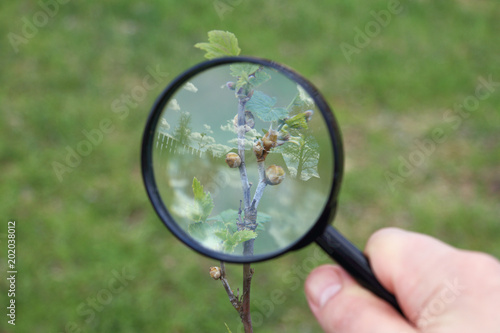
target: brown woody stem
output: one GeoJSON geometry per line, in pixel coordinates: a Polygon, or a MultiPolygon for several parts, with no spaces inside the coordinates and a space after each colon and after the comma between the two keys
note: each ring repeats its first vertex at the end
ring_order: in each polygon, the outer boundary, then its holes
{"type": "Polygon", "coordinates": [[[241,308],[240,316],[245,329],[245,333],[253,333],[253,331],[250,310],[250,294],[251,282],[254,271],[249,264],[243,264],[243,292],[241,302],[242,307],[241,308]]]}
{"type": "Polygon", "coordinates": [[[226,277],[225,264],[223,261],[220,261],[221,275],[220,279],[225,289],[231,303],[236,310],[240,313],[241,311],[241,303],[239,299],[234,294],[231,288],[230,287],[226,277]]]}
{"type": "Polygon", "coordinates": [[[251,282],[254,271],[249,264],[243,264],[243,291],[240,299],[239,295],[235,296],[231,288],[227,279],[226,274],[225,264],[222,260],[220,263],[221,275],[220,279],[223,285],[231,303],[235,309],[238,312],[244,327],[246,333],[253,333],[253,329],[252,324],[250,310],[250,298],[251,282]]]}

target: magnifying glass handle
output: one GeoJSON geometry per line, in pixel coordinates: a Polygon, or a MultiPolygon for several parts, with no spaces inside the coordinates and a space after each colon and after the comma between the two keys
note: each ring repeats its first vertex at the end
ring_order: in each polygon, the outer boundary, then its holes
{"type": "Polygon", "coordinates": [[[316,241],[320,246],[324,250],[341,266],[361,285],[389,303],[400,313],[404,316],[399,306],[395,297],[382,286],[375,276],[365,255],[332,226],[328,226],[325,231],[316,241]]]}

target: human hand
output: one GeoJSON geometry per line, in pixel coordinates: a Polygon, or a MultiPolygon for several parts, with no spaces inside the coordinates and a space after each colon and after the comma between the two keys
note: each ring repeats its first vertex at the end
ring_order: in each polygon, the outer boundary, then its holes
{"type": "Polygon", "coordinates": [[[366,246],[365,253],[368,257],[373,270],[382,285],[390,292],[394,294],[406,318],[402,317],[398,312],[387,303],[359,285],[340,266],[328,265],[320,266],[312,271],[305,282],[305,291],[311,309],[326,333],[434,333],[463,332],[500,333],[500,262],[491,256],[483,253],[459,250],[429,236],[393,228],[379,230],[371,236],[366,246]]]}

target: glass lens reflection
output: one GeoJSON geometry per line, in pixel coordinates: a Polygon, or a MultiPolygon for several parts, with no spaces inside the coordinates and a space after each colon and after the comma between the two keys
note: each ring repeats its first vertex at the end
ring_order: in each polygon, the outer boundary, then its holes
{"type": "Polygon", "coordinates": [[[211,68],[189,79],[169,100],[157,123],[153,151],[153,165],[155,181],[162,200],[177,224],[196,241],[206,248],[238,256],[267,254],[290,246],[311,229],[322,212],[330,193],[333,180],[333,153],[328,128],[312,97],[298,84],[275,69],[251,63],[239,63],[211,68]]]}

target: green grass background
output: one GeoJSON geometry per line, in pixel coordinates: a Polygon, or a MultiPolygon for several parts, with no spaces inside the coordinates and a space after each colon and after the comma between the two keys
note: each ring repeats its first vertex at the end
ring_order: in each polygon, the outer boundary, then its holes
{"type": "MultiPolygon", "coordinates": [[[[203,60],[203,53],[192,45],[206,39],[207,30],[218,29],[233,31],[239,39],[242,54],[270,58],[293,67],[317,85],[332,106],[343,130],[346,155],[346,170],[336,225],[361,248],[373,231],[386,226],[396,226],[430,234],[459,247],[485,251],[500,257],[500,84],[455,130],[442,116],[474,93],[480,76],[500,82],[500,8],[495,1],[476,0],[404,1],[402,14],[391,16],[391,22],[348,62],[339,46],[344,42],[353,45],[357,31],[373,20],[371,12],[387,9],[388,1],[235,1],[221,19],[211,1],[110,1],[96,2],[69,1],[15,53],[7,37],[9,31],[20,35],[24,16],[30,21],[41,8],[36,1],[5,1],[0,8],[0,214],[2,318],[0,332],[225,332],[224,322],[236,333],[239,322],[220,283],[210,279],[207,268],[217,262],[196,254],[176,240],[159,222],[146,196],[141,179],[139,163],[141,132],[153,101],[167,83],[185,69],[203,60]],[[417,149],[413,140],[427,138],[436,127],[445,130],[448,139],[391,192],[385,177],[385,171],[397,172],[400,156],[406,158],[417,149]],[[64,161],[67,146],[74,148],[85,138],[81,130],[93,130],[107,117],[114,127],[82,162],[59,182],[51,163],[64,161]],[[17,220],[17,327],[6,324],[6,222],[10,219],[17,220]],[[112,102],[141,83],[148,66],[159,67],[170,75],[122,119],[111,110],[112,102]],[[134,278],[90,319],[76,310],[108,287],[108,281],[126,266],[134,278]]],[[[330,261],[314,245],[269,262],[256,264],[252,295],[255,332],[321,332],[309,310],[301,287],[305,275],[313,266],[330,261]],[[270,312],[266,301],[280,296],[270,312]]],[[[240,285],[240,267],[231,265],[229,272],[233,288],[240,285]]]]}

